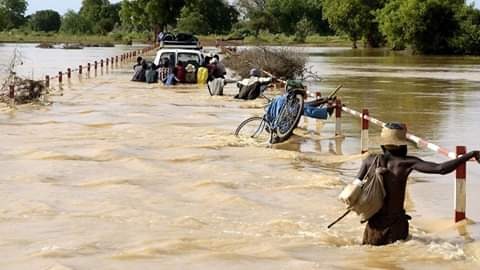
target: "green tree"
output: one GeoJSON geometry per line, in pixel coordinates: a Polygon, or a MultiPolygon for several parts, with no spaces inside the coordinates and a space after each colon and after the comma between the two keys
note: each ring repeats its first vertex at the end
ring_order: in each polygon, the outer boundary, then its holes
{"type": "Polygon", "coordinates": [[[439,54],[451,53],[459,50],[458,42],[461,42],[459,38],[462,34],[462,20],[459,15],[461,10],[465,7],[465,0],[394,0],[386,5],[384,9],[378,12],[378,20],[380,24],[380,28],[386,37],[389,44],[394,48],[400,48],[406,45],[411,46],[414,51],[429,54],[439,54]]]}
{"type": "Polygon", "coordinates": [[[353,48],[357,48],[357,41],[364,38],[367,46],[376,47],[382,43],[382,38],[379,33],[375,15],[376,10],[383,8],[385,4],[386,0],[323,0],[323,15],[325,19],[327,19],[331,27],[338,33],[342,33],[348,35],[353,44],[353,48]]]}
{"type": "Polygon", "coordinates": [[[309,24],[315,32],[323,32],[328,31],[328,24],[322,17],[323,9],[322,0],[268,0],[266,7],[267,11],[271,14],[271,17],[275,19],[274,21],[277,28],[271,30],[288,34],[295,34],[297,30],[297,23],[304,19],[310,22],[309,24]]]}
{"type": "Polygon", "coordinates": [[[267,0],[239,0],[238,7],[239,5],[240,12],[246,21],[247,27],[251,29],[255,33],[255,37],[259,37],[258,36],[261,30],[270,30],[274,19],[270,13],[266,10],[267,0]]]}
{"type": "Polygon", "coordinates": [[[460,21],[460,33],[453,39],[452,44],[456,49],[456,53],[480,55],[480,11],[472,6],[465,6],[459,10],[457,16],[460,21]]]}
{"type": "Polygon", "coordinates": [[[331,32],[327,21],[322,18],[323,9],[322,0],[239,0],[239,6],[242,14],[246,19],[251,30],[255,32],[257,36],[261,30],[269,30],[270,32],[283,33],[291,35],[297,35],[298,25],[299,21],[307,22],[311,32],[326,34],[331,32]]]}
{"type": "Polygon", "coordinates": [[[296,24],[295,41],[303,43],[310,34],[314,32],[314,28],[313,24],[308,18],[304,17],[296,24]]]}
{"type": "Polygon", "coordinates": [[[188,32],[196,34],[206,34],[210,31],[210,27],[207,21],[203,15],[199,11],[187,6],[182,9],[177,25],[177,30],[183,32],[188,32]]]}
{"type": "Polygon", "coordinates": [[[62,20],[62,25],[60,29],[62,32],[70,34],[91,34],[93,26],[92,22],[88,20],[79,14],[75,12],[70,10],[64,16],[62,20]]]}
{"type": "Polygon", "coordinates": [[[88,20],[93,23],[93,32],[100,34],[104,34],[108,33],[112,31],[116,25],[120,24],[120,14],[121,4],[110,4],[109,0],[83,0],[81,9],[79,14],[88,20]]]}
{"type": "Polygon", "coordinates": [[[43,11],[38,11],[31,16],[29,21],[33,30],[37,31],[41,31],[48,32],[53,31],[57,32],[60,29],[61,25],[61,17],[59,13],[53,10],[41,10],[43,11]]]}
{"type": "Polygon", "coordinates": [[[21,26],[25,21],[24,15],[28,5],[26,0],[0,0],[0,30],[7,30],[21,26]]]}
{"type": "Polygon", "coordinates": [[[199,34],[222,33],[228,33],[232,28],[233,24],[237,22],[238,18],[238,13],[234,7],[229,5],[226,0],[187,0],[186,4],[183,8],[179,19],[178,20],[178,29],[199,34]],[[198,22],[202,25],[194,25],[193,22],[198,22]]]}
{"type": "Polygon", "coordinates": [[[82,6],[80,10],[80,15],[92,22],[97,22],[102,18],[101,14],[103,7],[107,6],[111,5],[110,4],[109,0],[83,0],[82,2],[82,6]]]}
{"type": "Polygon", "coordinates": [[[175,25],[177,17],[179,16],[181,10],[185,4],[185,0],[131,0],[133,1],[123,0],[120,15],[122,23],[127,29],[139,31],[147,30],[152,31],[156,34],[160,31],[165,31],[168,25],[175,25]]]}

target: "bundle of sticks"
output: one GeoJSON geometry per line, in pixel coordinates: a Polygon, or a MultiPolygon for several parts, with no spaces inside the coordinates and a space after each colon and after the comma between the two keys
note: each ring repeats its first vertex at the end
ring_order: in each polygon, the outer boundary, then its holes
{"type": "Polygon", "coordinates": [[[4,102],[9,103],[13,100],[15,103],[20,104],[30,103],[32,102],[39,101],[42,96],[48,94],[48,90],[43,81],[39,81],[23,78],[17,75],[15,71],[16,67],[23,64],[21,57],[21,53],[16,49],[11,60],[2,73],[6,75],[3,81],[0,85],[0,101],[4,102]]]}
{"type": "Polygon", "coordinates": [[[277,48],[255,47],[257,48],[248,49],[239,51],[235,54],[227,56],[224,61],[226,66],[242,77],[248,77],[250,69],[255,68],[263,70],[267,70],[278,78],[290,79],[292,78],[301,77],[305,71],[306,61],[306,56],[290,48],[277,48]]]}

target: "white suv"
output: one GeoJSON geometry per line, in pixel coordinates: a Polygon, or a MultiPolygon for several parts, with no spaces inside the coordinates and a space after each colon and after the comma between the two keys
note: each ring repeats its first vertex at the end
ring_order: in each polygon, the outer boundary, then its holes
{"type": "Polygon", "coordinates": [[[168,59],[171,64],[175,65],[181,62],[186,66],[189,64],[195,65],[193,66],[198,67],[203,63],[204,57],[200,50],[190,49],[163,48],[157,52],[154,62],[154,64],[158,66],[164,63],[164,59],[168,59]]]}

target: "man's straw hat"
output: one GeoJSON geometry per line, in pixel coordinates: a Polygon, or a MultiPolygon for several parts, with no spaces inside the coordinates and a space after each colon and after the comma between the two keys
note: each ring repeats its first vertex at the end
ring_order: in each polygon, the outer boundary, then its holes
{"type": "Polygon", "coordinates": [[[382,129],[381,134],[381,145],[397,145],[395,146],[403,145],[407,145],[406,133],[407,133],[406,125],[401,123],[386,123],[382,129]]]}

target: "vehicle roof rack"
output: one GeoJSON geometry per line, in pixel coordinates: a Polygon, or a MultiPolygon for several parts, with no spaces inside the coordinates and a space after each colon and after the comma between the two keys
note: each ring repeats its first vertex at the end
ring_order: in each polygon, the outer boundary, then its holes
{"type": "Polygon", "coordinates": [[[200,50],[203,48],[200,44],[200,42],[178,41],[161,41],[160,44],[160,48],[181,49],[189,49],[200,50]]]}

